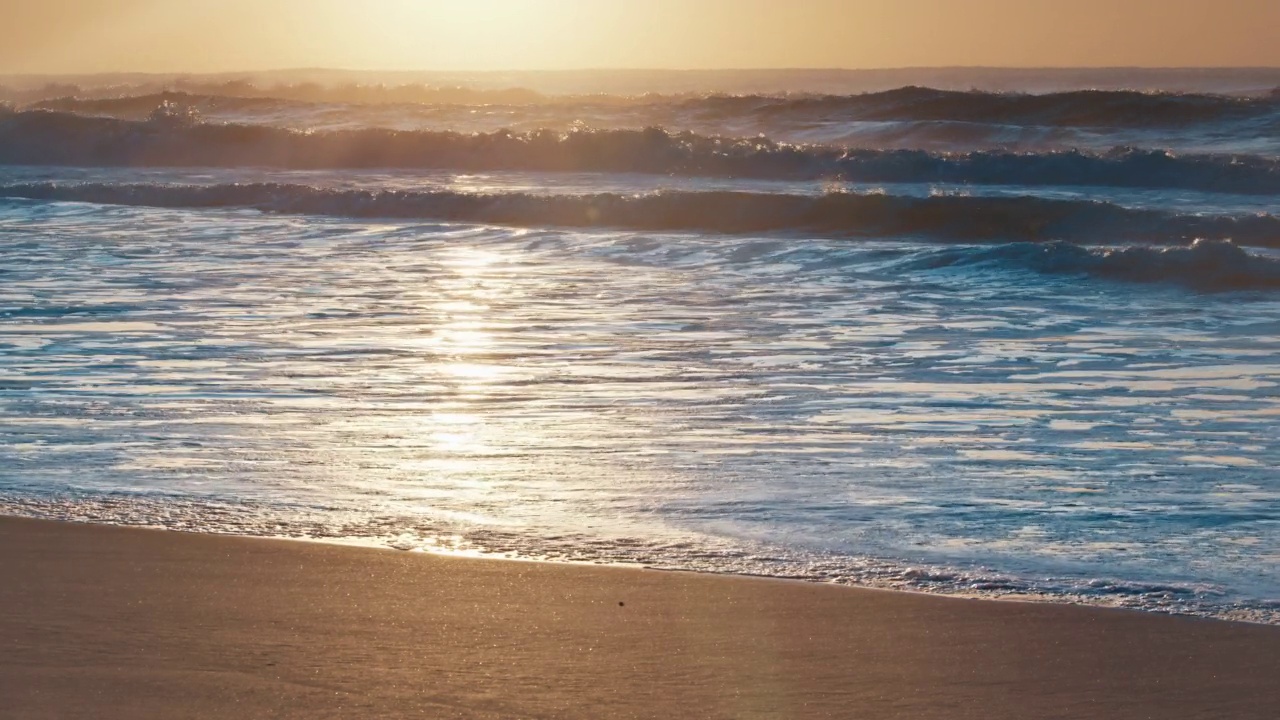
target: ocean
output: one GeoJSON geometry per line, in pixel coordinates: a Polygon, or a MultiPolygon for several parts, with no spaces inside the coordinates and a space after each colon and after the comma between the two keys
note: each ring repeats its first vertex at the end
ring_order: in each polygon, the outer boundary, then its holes
{"type": "Polygon", "coordinates": [[[1050,600],[1280,624],[1280,145],[1280,71],[919,71],[876,72],[602,73],[450,77],[468,88],[219,79],[113,79],[110,85],[4,87],[0,112],[0,514],[351,543],[406,549],[756,575],[965,595],[1050,600]]]}

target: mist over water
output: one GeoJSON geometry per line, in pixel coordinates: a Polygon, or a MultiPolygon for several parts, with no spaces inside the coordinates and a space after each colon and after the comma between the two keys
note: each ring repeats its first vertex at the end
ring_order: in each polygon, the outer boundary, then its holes
{"type": "Polygon", "coordinates": [[[1276,623],[1280,613],[1280,451],[1271,428],[1280,413],[1280,223],[1274,214],[1280,185],[1280,107],[1256,72],[1147,75],[1165,84],[1141,85],[1119,71],[1096,91],[1030,72],[986,77],[1012,87],[835,87],[834,75],[785,97],[770,90],[779,74],[736,75],[737,87],[661,88],[648,97],[579,87],[400,92],[234,86],[100,88],[44,97],[33,86],[0,119],[0,510],[28,515],[557,559],[609,561],[964,593],[1025,595],[1276,623]]]}

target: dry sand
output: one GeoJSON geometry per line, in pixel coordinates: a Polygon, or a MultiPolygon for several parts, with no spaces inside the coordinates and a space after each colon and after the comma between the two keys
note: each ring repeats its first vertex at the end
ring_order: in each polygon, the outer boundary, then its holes
{"type": "Polygon", "coordinates": [[[1194,718],[1274,720],[1280,716],[1280,628],[1054,605],[966,600],[780,581],[610,568],[454,558],[318,544],[0,519],[0,719],[19,718],[487,718],[984,718],[1194,718]]]}

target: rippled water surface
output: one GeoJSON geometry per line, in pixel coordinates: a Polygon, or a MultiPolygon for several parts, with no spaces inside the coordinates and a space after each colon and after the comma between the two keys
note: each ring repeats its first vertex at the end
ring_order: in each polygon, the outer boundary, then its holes
{"type": "Polygon", "coordinates": [[[1280,298],[1272,291],[1202,293],[1178,283],[1124,282],[978,254],[990,250],[916,242],[558,230],[265,215],[252,210],[170,210],[0,200],[0,507],[11,512],[248,533],[365,540],[402,547],[443,548],[767,574],[944,590],[1036,594],[1271,621],[1280,613],[1280,449],[1273,436],[1280,416],[1280,298]]]}
{"type": "Polygon", "coordinates": [[[1,87],[0,180],[0,513],[535,558],[615,562],[970,594],[1030,597],[1280,623],[1280,132],[1280,99],[1272,70],[916,71],[461,75],[438,87],[145,78],[110,87],[1,87]]]}

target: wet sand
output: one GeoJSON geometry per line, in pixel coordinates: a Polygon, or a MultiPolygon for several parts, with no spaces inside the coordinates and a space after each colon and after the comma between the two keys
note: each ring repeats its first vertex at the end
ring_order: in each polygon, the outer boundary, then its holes
{"type": "Polygon", "coordinates": [[[0,718],[501,718],[913,718],[1189,718],[1274,719],[1280,711],[1280,628],[1056,605],[968,600],[771,580],[612,568],[445,557],[338,546],[0,518],[0,718]]]}

